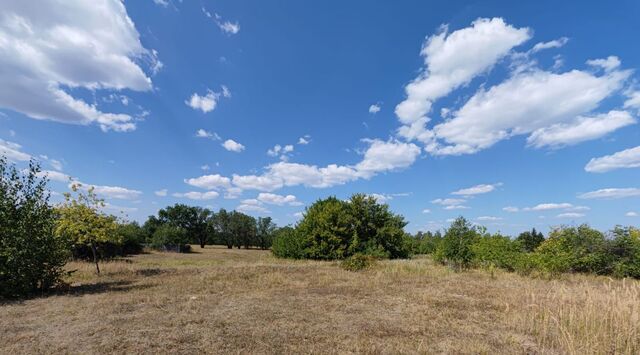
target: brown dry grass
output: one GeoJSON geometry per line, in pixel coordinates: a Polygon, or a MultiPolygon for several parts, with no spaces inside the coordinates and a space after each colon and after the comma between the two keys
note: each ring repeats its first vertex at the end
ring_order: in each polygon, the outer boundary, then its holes
{"type": "Polygon", "coordinates": [[[74,285],[68,290],[44,297],[0,305],[0,353],[395,353],[624,353],[640,353],[640,282],[581,276],[569,276],[559,280],[534,279],[503,272],[474,271],[455,273],[424,258],[381,262],[372,269],[356,273],[341,270],[336,262],[286,261],[275,259],[268,252],[207,247],[192,254],[151,253],[103,264],[101,277],[94,275],[91,263],[70,263],[69,268],[77,270],[69,281],[74,285]]]}

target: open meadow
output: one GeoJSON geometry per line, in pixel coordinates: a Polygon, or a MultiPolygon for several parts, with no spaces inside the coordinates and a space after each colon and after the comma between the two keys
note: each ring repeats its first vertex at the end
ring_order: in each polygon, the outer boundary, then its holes
{"type": "Polygon", "coordinates": [[[208,245],[204,250],[194,246],[194,252],[186,254],[152,252],[102,263],[102,275],[96,276],[92,263],[70,262],[65,268],[76,271],[66,280],[70,286],[51,295],[0,304],[0,354],[42,353],[412,353],[567,353],[574,354],[607,353],[636,354],[640,352],[640,281],[578,275],[565,275],[553,280],[520,276],[498,270],[475,270],[455,272],[424,257],[407,260],[385,260],[364,271],[352,272],[341,269],[338,262],[276,260],[269,251],[230,249],[208,245]]]}

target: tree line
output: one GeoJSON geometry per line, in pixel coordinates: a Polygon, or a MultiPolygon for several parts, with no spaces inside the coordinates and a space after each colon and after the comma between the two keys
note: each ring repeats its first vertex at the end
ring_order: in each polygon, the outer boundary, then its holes
{"type": "Polygon", "coordinates": [[[190,244],[199,244],[202,249],[208,244],[225,245],[230,249],[234,247],[247,249],[253,247],[265,250],[271,247],[272,240],[277,228],[271,217],[260,217],[256,218],[237,211],[228,211],[221,208],[217,213],[206,208],[181,204],[176,204],[160,210],[157,216],[150,216],[140,230],[146,243],[157,248],[165,248],[169,246],[186,246],[190,244]]]}

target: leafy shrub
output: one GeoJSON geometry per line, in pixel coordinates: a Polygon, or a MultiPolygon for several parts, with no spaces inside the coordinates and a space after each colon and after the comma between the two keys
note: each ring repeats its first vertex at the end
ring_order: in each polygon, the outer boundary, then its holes
{"type": "Polygon", "coordinates": [[[376,259],[374,256],[357,253],[343,260],[340,264],[341,268],[348,271],[359,271],[370,268],[376,263],[376,259]]]}
{"type": "Polygon", "coordinates": [[[64,266],[69,255],[65,241],[54,234],[55,222],[55,212],[48,202],[49,194],[46,188],[47,180],[38,177],[41,171],[39,165],[31,161],[27,173],[21,173],[13,166],[9,167],[4,158],[0,157],[0,297],[10,298],[21,297],[45,290],[61,282],[64,266]]]}
{"type": "Polygon", "coordinates": [[[145,242],[145,235],[144,230],[140,227],[138,223],[133,222],[131,223],[123,223],[118,225],[116,233],[120,238],[121,242],[121,255],[140,254],[143,250],[143,245],[145,242]]]}
{"type": "Polygon", "coordinates": [[[444,264],[447,264],[457,269],[467,268],[472,265],[473,257],[473,253],[472,246],[480,236],[478,229],[462,217],[458,217],[446,231],[444,237],[438,247],[434,255],[434,259],[444,264]]]}
{"type": "Polygon", "coordinates": [[[516,258],[513,262],[513,271],[521,275],[529,275],[538,270],[538,265],[536,261],[535,254],[531,253],[519,253],[516,258]]]}
{"type": "Polygon", "coordinates": [[[609,252],[613,255],[614,261],[612,267],[612,272],[615,277],[629,277],[640,278],[640,229],[632,228],[622,228],[618,227],[613,230],[614,238],[610,244],[609,252]]]}
{"type": "Polygon", "coordinates": [[[285,258],[300,259],[304,257],[304,248],[303,239],[298,236],[296,230],[291,227],[283,227],[276,231],[275,234],[272,245],[272,252],[276,257],[285,258]]]}
{"type": "Polygon", "coordinates": [[[387,258],[405,258],[409,256],[411,251],[411,244],[403,229],[406,224],[403,217],[390,212],[387,204],[379,204],[373,197],[360,194],[356,194],[348,201],[343,201],[333,197],[317,201],[307,209],[295,232],[276,238],[273,243],[274,255],[279,256],[327,260],[342,259],[358,253],[387,258]],[[288,242],[292,245],[283,245],[288,242]]]}
{"type": "Polygon", "coordinates": [[[186,231],[179,227],[167,224],[164,224],[157,228],[152,237],[151,244],[152,248],[168,251],[186,252],[190,251],[190,246],[188,243],[188,237],[186,231]]]}
{"type": "Polygon", "coordinates": [[[479,237],[471,246],[471,251],[473,255],[473,263],[480,266],[485,267],[493,266],[513,271],[515,270],[518,262],[521,256],[521,247],[519,242],[513,241],[507,237],[499,235],[488,235],[479,237]]]}
{"type": "Polygon", "coordinates": [[[607,274],[611,272],[612,262],[611,254],[607,252],[607,243],[603,234],[587,225],[582,225],[578,227],[562,227],[554,230],[550,233],[549,238],[542,243],[535,251],[535,260],[538,267],[543,271],[553,274],[565,272],[580,272],[600,274],[607,274]]]}

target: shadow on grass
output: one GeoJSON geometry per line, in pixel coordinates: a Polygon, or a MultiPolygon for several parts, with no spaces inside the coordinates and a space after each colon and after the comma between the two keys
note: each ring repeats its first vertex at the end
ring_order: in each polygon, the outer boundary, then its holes
{"type": "Polygon", "coordinates": [[[71,296],[75,297],[110,292],[126,292],[151,288],[156,285],[150,284],[135,284],[131,281],[105,281],[95,283],[63,285],[51,289],[47,291],[20,298],[0,299],[0,306],[15,304],[21,304],[26,301],[57,296],[71,296]]]}
{"type": "Polygon", "coordinates": [[[80,296],[110,292],[127,292],[135,290],[147,289],[154,285],[142,284],[135,285],[133,281],[120,280],[122,281],[104,281],[95,283],[79,284],[73,284],[59,287],[51,290],[48,294],[44,294],[43,297],[58,295],[80,296]]]}

